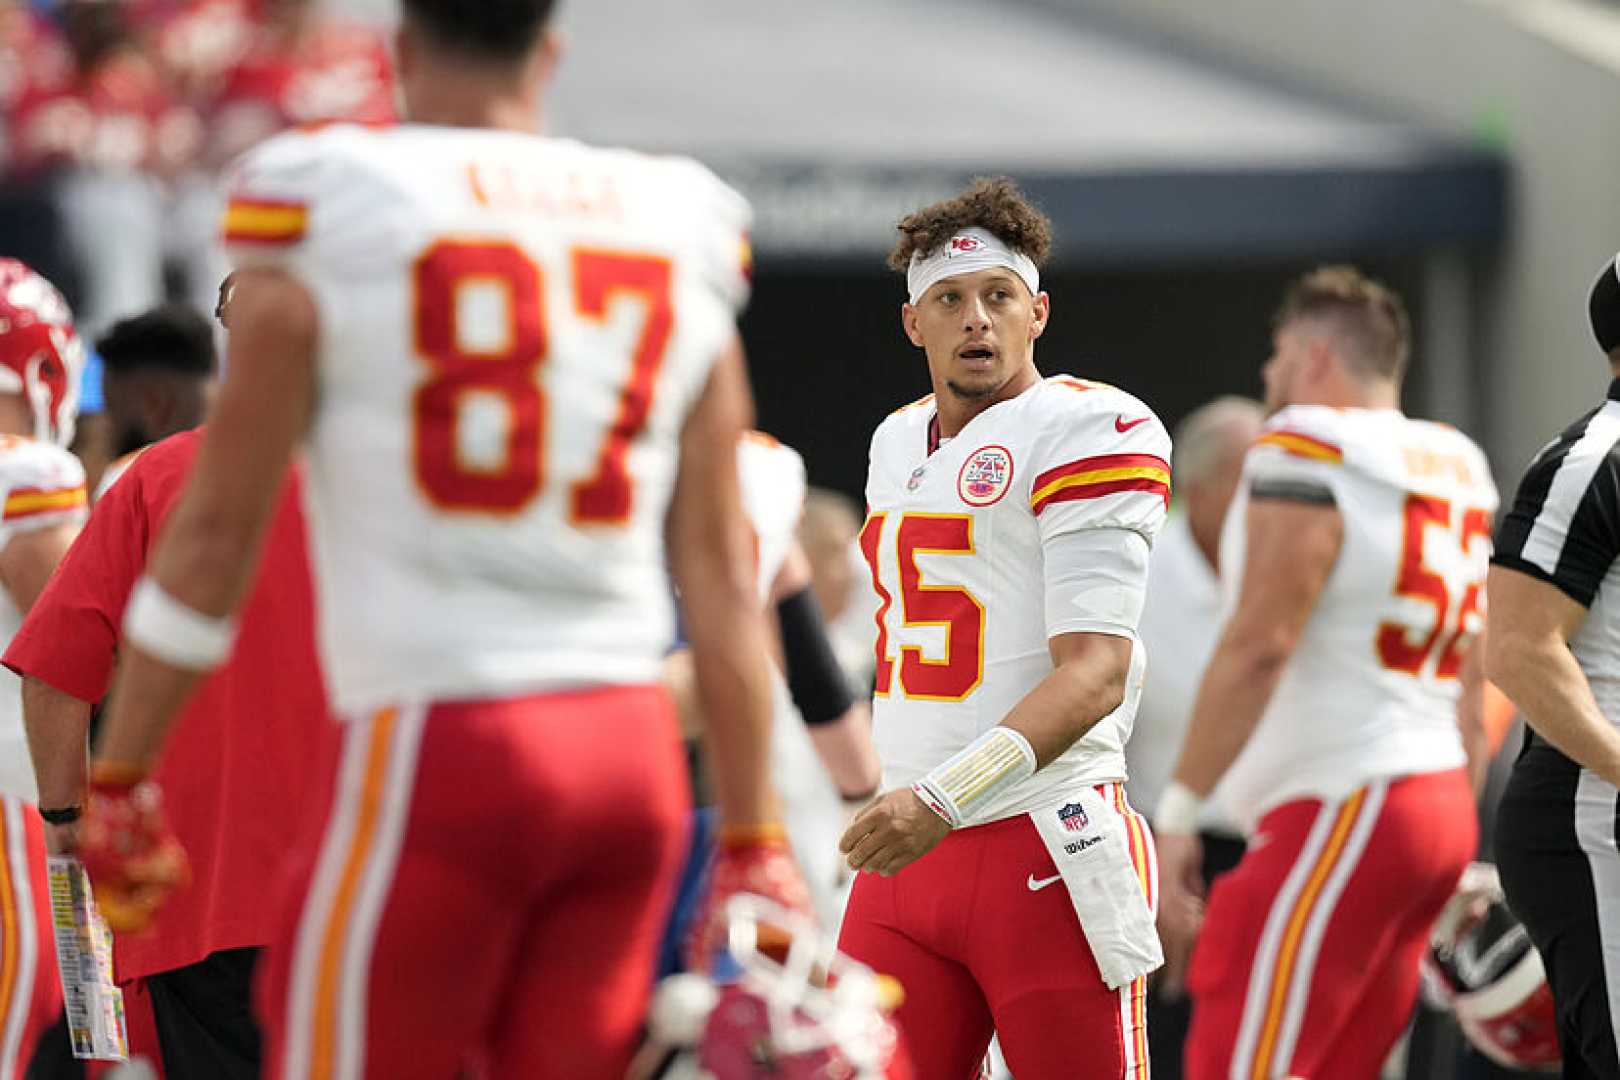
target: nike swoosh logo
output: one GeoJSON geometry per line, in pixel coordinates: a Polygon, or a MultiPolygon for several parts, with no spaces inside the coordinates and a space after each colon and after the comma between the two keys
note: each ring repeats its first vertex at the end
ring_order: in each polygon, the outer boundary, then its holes
{"type": "Polygon", "coordinates": [[[1117,431],[1121,433],[1127,432],[1133,428],[1148,421],[1151,417],[1140,417],[1127,422],[1121,414],[1116,419],[1114,423],[1117,431]]]}
{"type": "Polygon", "coordinates": [[[1038,891],[1048,886],[1061,880],[1061,874],[1043,879],[1036,879],[1032,873],[1028,878],[1027,882],[1027,886],[1030,891],[1038,891]]]}

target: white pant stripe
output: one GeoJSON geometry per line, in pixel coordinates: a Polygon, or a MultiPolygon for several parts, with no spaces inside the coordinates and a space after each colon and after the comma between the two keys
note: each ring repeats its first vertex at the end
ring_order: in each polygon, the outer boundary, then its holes
{"type": "Polygon", "coordinates": [[[1230,1080],[1250,1080],[1258,1043],[1268,1004],[1268,997],[1286,924],[1312,869],[1327,844],[1339,807],[1339,803],[1324,803],[1320,808],[1304,843],[1268,914],[1252,964],[1241,1021],[1228,1073],[1230,1080]]]}
{"type": "Polygon", "coordinates": [[[1611,1026],[1620,1045],[1620,933],[1615,932],[1620,926],[1620,856],[1616,836],[1617,788],[1595,774],[1583,769],[1578,780],[1574,805],[1576,838],[1587,858],[1592,876],[1605,984],[1607,988],[1611,1026]]]}
{"type": "Polygon", "coordinates": [[[21,1043],[32,1006],[38,947],[24,818],[31,808],[13,796],[0,796],[0,810],[4,815],[6,849],[4,853],[11,882],[17,929],[16,943],[0,943],[0,947],[15,948],[17,957],[10,1003],[0,1035],[0,1080],[15,1080],[15,1063],[21,1051],[21,1043]]]}
{"type": "Polygon", "coordinates": [[[1284,1067],[1291,1063],[1310,996],[1315,967],[1327,926],[1336,906],[1368,845],[1388,790],[1388,780],[1369,783],[1367,794],[1336,863],[1313,906],[1304,931],[1288,989],[1283,1020],[1273,1061],[1275,1066],[1284,1067]]]}
{"type": "Polygon", "coordinates": [[[405,827],[411,809],[418,756],[427,710],[422,705],[400,709],[388,763],[384,799],[353,915],[345,931],[347,938],[344,946],[339,1003],[338,1040],[338,1078],[363,1076],[370,964],[379,923],[394,877],[405,827]]]}
{"type": "Polygon", "coordinates": [[[328,823],[309,890],[302,903],[285,1006],[287,1030],[283,1069],[286,1080],[306,1080],[311,1059],[315,1001],[323,937],[353,837],[364,785],[367,756],[376,716],[352,718],[345,727],[341,761],[328,823]]]}

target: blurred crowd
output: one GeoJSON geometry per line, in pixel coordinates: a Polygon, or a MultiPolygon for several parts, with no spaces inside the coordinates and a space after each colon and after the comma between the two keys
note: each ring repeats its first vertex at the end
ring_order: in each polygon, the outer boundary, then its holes
{"type": "Polygon", "coordinates": [[[386,45],[376,29],[336,20],[306,0],[0,0],[0,200],[24,204],[45,264],[66,287],[84,330],[97,335],[118,318],[146,309],[167,297],[182,297],[209,311],[224,268],[214,237],[219,212],[216,177],[236,155],[284,127],[338,120],[380,123],[394,118],[392,73],[386,45]]]}

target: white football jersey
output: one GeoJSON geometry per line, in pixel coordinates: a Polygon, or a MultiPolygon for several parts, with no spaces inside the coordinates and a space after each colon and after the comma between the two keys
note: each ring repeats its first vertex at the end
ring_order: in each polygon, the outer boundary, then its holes
{"type": "Polygon", "coordinates": [[[747,204],[697,163],[509,132],[410,125],[381,129],[339,125],[275,137],[246,155],[233,171],[224,231],[235,266],[284,266],[312,292],[320,314],[318,380],[305,483],[326,675],[338,708],[349,712],[403,699],[499,696],[585,685],[653,682],[673,635],[673,611],[665,569],[663,525],[677,470],[679,432],[733,328],[747,289],[747,204]]]}
{"type": "MultiPolygon", "coordinates": [[[[81,525],[87,513],[86,476],[78,458],[55,445],[20,436],[0,435],[0,552],[17,536],[34,530],[66,524],[81,525]]],[[[22,719],[20,679],[8,669],[0,668],[0,794],[37,802],[37,789],[22,719]]],[[[0,649],[12,638],[21,626],[23,615],[6,591],[0,588],[0,649]]]]}
{"type": "MultiPolygon", "coordinates": [[[[1170,440],[1156,416],[1139,400],[1116,388],[1058,375],[987,409],[930,454],[936,409],[930,396],[885,419],[873,437],[867,492],[869,515],[860,538],[878,598],[874,727],[887,787],[907,786],[1001,721],[1052,669],[1048,640],[1073,624],[1075,611],[1049,611],[1043,569],[1043,544],[1076,529],[1136,532],[1151,543],[1163,524],[1169,497],[1170,440]]],[[[1076,784],[1125,779],[1123,748],[1130,732],[1147,658],[1137,642],[1126,700],[1061,756],[974,817],[975,824],[1035,809],[1076,784]]]]}
{"type": "Polygon", "coordinates": [[[758,584],[762,601],[766,599],[796,538],[798,525],[803,513],[807,482],[803,460],[797,452],[766,433],[751,431],[746,433],[738,448],[739,479],[744,508],[757,540],[758,584]]]}
{"type": "Polygon", "coordinates": [[[1484,454],[1466,435],[1446,425],[1409,419],[1397,410],[1338,409],[1297,405],[1277,412],[1245,459],[1243,480],[1226,519],[1220,551],[1227,613],[1235,606],[1246,557],[1245,525],[1251,489],[1256,482],[1329,491],[1343,519],[1342,549],[1261,721],[1221,786],[1228,812],[1247,830],[1271,807],[1302,797],[1341,798],[1371,780],[1455,768],[1466,762],[1456,718],[1461,658],[1484,624],[1484,587],[1498,498],[1484,454]]]}

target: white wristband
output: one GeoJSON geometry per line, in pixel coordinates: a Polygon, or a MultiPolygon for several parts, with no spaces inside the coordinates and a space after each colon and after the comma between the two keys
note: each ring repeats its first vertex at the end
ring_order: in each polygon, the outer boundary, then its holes
{"type": "Polygon", "coordinates": [[[1160,797],[1151,824],[1154,832],[1169,834],[1191,834],[1197,832],[1198,820],[1206,800],[1181,783],[1172,781],[1160,797]]]}
{"type": "Polygon", "coordinates": [[[123,634],[128,641],[168,664],[192,671],[208,671],[220,665],[230,656],[237,626],[233,618],[209,616],[177,600],[149,576],[143,576],[136,585],[123,621],[123,634]]]}
{"type": "Polygon", "coordinates": [[[1028,741],[1021,733],[1004,726],[997,726],[977,738],[965,748],[921,778],[913,787],[918,796],[954,828],[960,826],[1010,788],[1033,774],[1036,769],[1036,756],[1028,741]]]}

